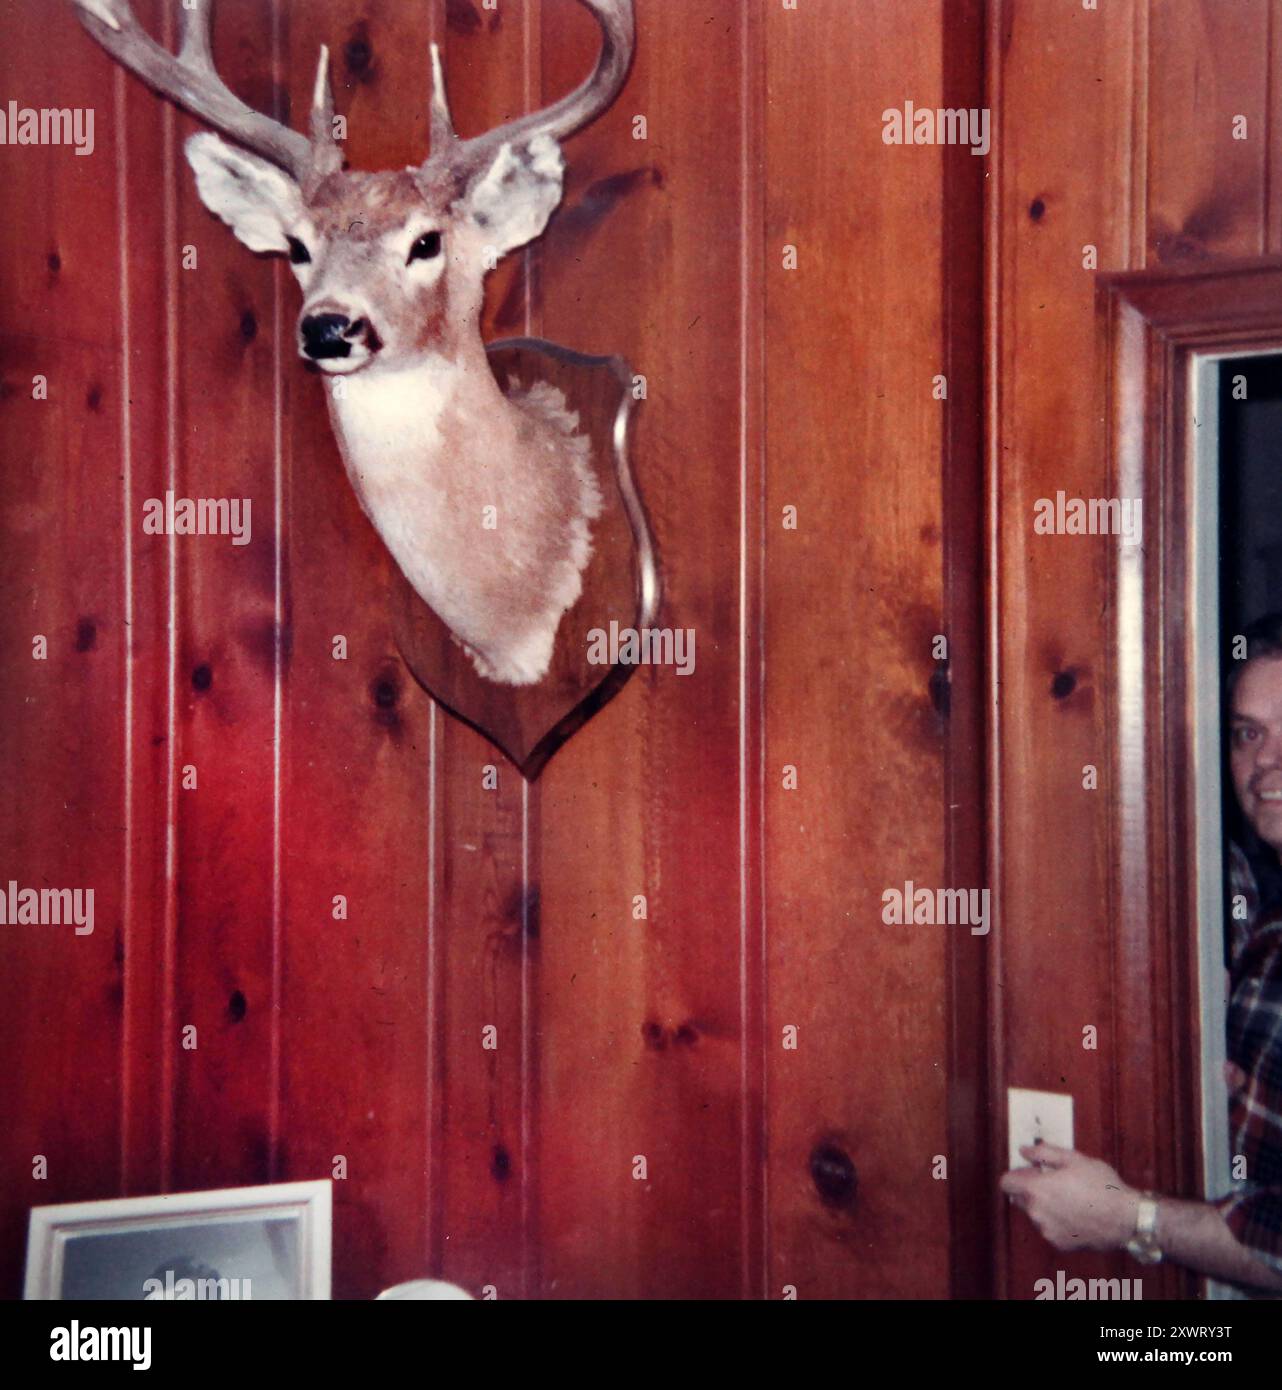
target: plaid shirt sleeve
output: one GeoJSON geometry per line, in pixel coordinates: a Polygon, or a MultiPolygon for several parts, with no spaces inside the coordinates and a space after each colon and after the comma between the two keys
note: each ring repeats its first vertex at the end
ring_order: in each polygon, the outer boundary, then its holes
{"type": "Polygon", "coordinates": [[[1246,1083],[1230,1097],[1229,1125],[1234,1173],[1244,1170],[1232,1193],[1216,1204],[1236,1238],[1271,1269],[1282,1273],[1282,914],[1260,914],[1258,892],[1245,857],[1235,844],[1231,848],[1229,870],[1230,892],[1229,935],[1232,991],[1228,1009],[1227,1057],[1245,1072],[1246,1083]]]}

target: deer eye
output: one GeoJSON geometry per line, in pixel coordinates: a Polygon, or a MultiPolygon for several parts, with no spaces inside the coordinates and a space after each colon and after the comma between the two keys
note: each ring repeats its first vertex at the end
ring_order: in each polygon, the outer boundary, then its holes
{"type": "Polygon", "coordinates": [[[411,264],[416,260],[425,260],[434,258],[441,253],[442,245],[442,239],[440,231],[430,231],[421,236],[412,244],[407,260],[407,264],[411,264]]]}
{"type": "Polygon", "coordinates": [[[295,264],[301,264],[310,263],[311,257],[304,243],[295,237],[289,235],[286,239],[288,246],[290,263],[295,264]]]}

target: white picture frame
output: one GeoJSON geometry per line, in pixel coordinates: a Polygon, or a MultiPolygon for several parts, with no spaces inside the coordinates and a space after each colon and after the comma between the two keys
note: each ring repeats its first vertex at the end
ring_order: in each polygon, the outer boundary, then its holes
{"type": "Polygon", "coordinates": [[[30,1211],[24,1291],[26,1300],[102,1299],[131,1300],[330,1300],[331,1292],[332,1183],[322,1180],[40,1206],[30,1211]]]}

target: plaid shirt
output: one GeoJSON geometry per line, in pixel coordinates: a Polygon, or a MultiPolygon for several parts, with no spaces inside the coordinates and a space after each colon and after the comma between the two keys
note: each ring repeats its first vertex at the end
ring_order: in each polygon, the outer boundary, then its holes
{"type": "Polygon", "coordinates": [[[1231,990],[1227,1019],[1227,1057],[1245,1072],[1246,1083],[1230,1097],[1229,1118],[1231,1153],[1235,1167],[1245,1160],[1245,1178],[1217,1205],[1236,1238],[1269,1267],[1282,1273],[1282,909],[1261,913],[1258,887],[1245,855],[1235,843],[1230,846],[1229,881],[1231,899],[1228,923],[1231,990]]]}

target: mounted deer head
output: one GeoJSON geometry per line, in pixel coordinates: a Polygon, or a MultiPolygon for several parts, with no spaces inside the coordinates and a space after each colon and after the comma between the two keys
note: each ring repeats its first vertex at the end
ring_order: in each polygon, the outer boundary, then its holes
{"type": "Polygon", "coordinates": [[[330,415],[349,478],[364,509],[415,590],[447,625],[485,678],[518,686],[539,681],[548,669],[561,616],[578,598],[602,501],[588,458],[588,442],[558,391],[545,385],[505,397],[488,367],[479,327],[485,276],[500,257],[538,237],[561,198],[563,162],[558,143],[609,107],[626,79],[634,43],[633,0],[581,0],[601,25],[602,45],[596,68],[580,87],[553,105],[471,139],[457,138],[450,118],[438,49],[432,44],[431,154],[422,165],[388,173],[347,172],[332,136],[334,110],[325,48],[321,48],[308,138],[243,104],[216,76],[210,42],[211,0],[180,9],[182,39],[176,56],[154,42],[136,21],[126,0],[73,0],[86,30],[122,66],[236,143],[202,132],[185,143],[200,198],[251,251],[287,255],[304,294],[298,325],[299,354],[335,380],[327,393],[330,415]]]}

